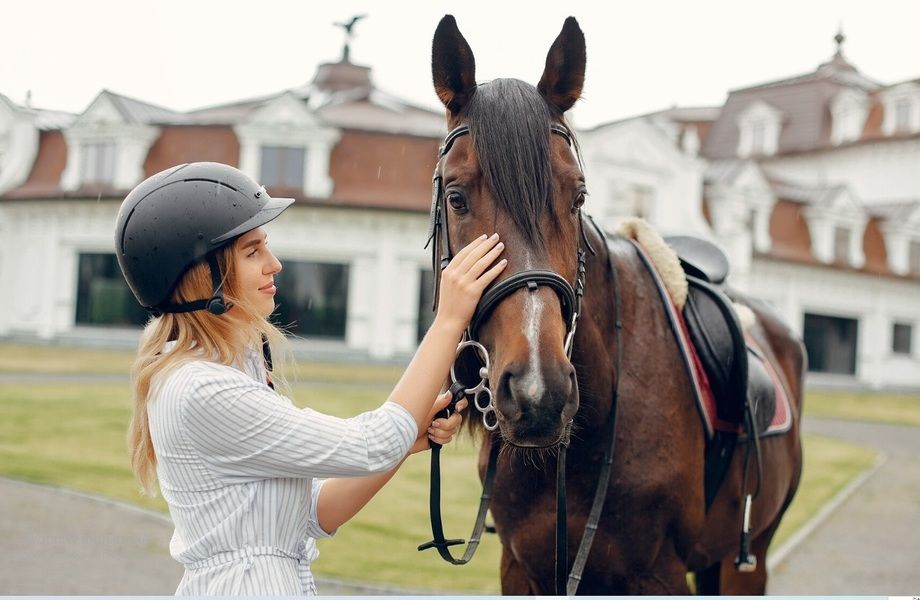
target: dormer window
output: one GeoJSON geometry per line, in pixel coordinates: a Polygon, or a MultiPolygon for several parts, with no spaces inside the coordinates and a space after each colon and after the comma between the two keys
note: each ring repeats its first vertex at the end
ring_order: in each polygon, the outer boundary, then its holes
{"type": "Polygon", "coordinates": [[[290,93],[285,93],[267,102],[248,116],[246,120],[233,127],[240,142],[240,169],[270,189],[274,187],[283,188],[286,194],[298,192],[306,197],[320,198],[329,197],[333,188],[333,182],[329,172],[329,161],[332,149],[342,134],[338,130],[323,123],[308,107],[304,101],[290,93]]]}
{"type": "Polygon", "coordinates": [[[778,143],[782,122],[782,112],[768,104],[758,100],[740,112],[737,121],[739,133],[737,151],[738,156],[742,158],[753,156],[767,156],[774,155],[778,149],[778,143]]]}
{"type": "Polygon", "coordinates": [[[131,189],[144,178],[144,163],[150,148],[161,133],[159,127],[153,125],[152,121],[180,119],[184,116],[103,90],[71,126],[63,130],[68,153],[66,166],[61,176],[61,187],[65,190],[74,191],[86,184],[102,184],[121,190],[131,189]]]}
{"type": "Polygon", "coordinates": [[[825,190],[816,190],[803,212],[807,222],[812,244],[812,252],[816,259],[826,264],[837,263],[861,269],[865,263],[863,240],[868,220],[868,215],[858,201],[852,196],[847,188],[841,186],[825,190]]]}
{"type": "Polygon", "coordinates": [[[39,130],[35,123],[35,113],[26,109],[22,109],[0,93],[0,195],[26,181],[31,171],[38,152],[39,142],[39,130]]]}
{"type": "Polygon", "coordinates": [[[81,182],[85,184],[110,184],[114,183],[115,167],[115,142],[90,142],[82,144],[80,176],[81,182]]]}
{"type": "Polygon", "coordinates": [[[865,92],[853,89],[846,89],[837,94],[830,103],[830,108],[832,115],[832,123],[831,142],[835,145],[858,140],[861,136],[870,108],[868,97],[865,92]]]}
{"type": "Polygon", "coordinates": [[[844,227],[836,227],[834,230],[834,260],[845,264],[849,262],[850,248],[850,231],[844,227]]]}
{"type": "Polygon", "coordinates": [[[890,135],[908,133],[914,133],[920,131],[920,83],[909,82],[885,89],[879,93],[883,106],[884,113],[882,124],[882,131],[884,135],[890,135]]]}
{"type": "Polygon", "coordinates": [[[306,148],[302,147],[265,145],[261,147],[260,175],[258,179],[262,185],[287,189],[302,189],[304,185],[306,148]]]}
{"type": "Polygon", "coordinates": [[[895,131],[900,132],[910,131],[912,107],[912,102],[907,98],[900,98],[895,105],[895,131]]]}
{"type": "Polygon", "coordinates": [[[909,272],[920,276],[920,241],[912,241],[909,246],[909,255],[908,268],[909,272]]]}

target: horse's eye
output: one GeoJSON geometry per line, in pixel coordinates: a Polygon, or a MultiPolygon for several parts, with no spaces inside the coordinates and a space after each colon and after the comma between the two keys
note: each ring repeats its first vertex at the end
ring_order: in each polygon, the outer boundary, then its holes
{"type": "Polygon", "coordinates": [[[573,205],[572,211],[575,212],[582,207],[585,201],[588,194],[586,189],[582,188],[577,191],[573,205]]]}
{"type": "Polygon", "coordinates": [[[465,197],[460,193],[455,191],[447,192],[447,200],[450,205],[455,211],[461,212],[467,210],[467,205],[465,197]]]}

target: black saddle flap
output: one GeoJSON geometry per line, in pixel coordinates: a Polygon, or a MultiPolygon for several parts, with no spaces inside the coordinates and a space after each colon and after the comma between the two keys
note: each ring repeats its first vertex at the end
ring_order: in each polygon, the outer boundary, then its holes
{"type": "Polygon", "coordinates": [[[740,324],[727,296],[713,285],[688,275],[689,293],[683,312],[692,341],[705,370],[716,401],[718,417],[723,421],[738,423],[742,422],[748,375],[747,350],[740,324]]]}

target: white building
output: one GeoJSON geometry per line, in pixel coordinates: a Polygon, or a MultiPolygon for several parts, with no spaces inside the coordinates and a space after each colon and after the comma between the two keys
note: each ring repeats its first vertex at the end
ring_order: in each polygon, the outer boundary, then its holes
{"type": "Polygon", "coordinates": [[[142,179],[179,162],[213,160],[237,166],[267,186],[272,194],[297,199],[284,217],[268,226],[274,249],[285,265],[279,279],[280,321],[309,342],[297,343],[298,349],[316,356],[397,359],[411,353],[430,321],[430,258],[423,248],[430,204],[430,179],[445,126],[443,115],[413,106],[373,88],[368,69],[345,61],[321,66],[312,84],[266,97],[181,114],[107,91],[101,92],[80,116],[22,108],[0,95],[0,290],[0,338],[133,344],[147,315],[135,304],[117,269],[114,254],[114,221],[121,199],[142,179]]]}
{"type": "Polygon", "coordinates": [[[683,230],[711,238],[724,248],[732,261],[731,285],[768,301],[805,340],[810,360],[810,382],[920,388],[920,109],[920,80],[885,86],[862,75],[841,53],[842,36],[837,36],[838,53],[811,73],[729,92],[725,105],[713,108],[676,108],[594,128],[581,137],[590,177],[589,208],[611,231],[621,217],[635,214],[646,217],[666,233],[683,230]]]}
{"type": "MultiPolygon", "coordinates": [[[[122,197],[143,178],[181,161],[213,160],[239,166],[278,195],[297,198],[294,206],[269,228],[273,247],[286,266],[279,280],[280,319],[305,339],[299,349],[321,356],[401,360],[411,352],[430,321],[430,264],[424,246],[436,149],[445,131],[443,115],[410,105],[373,87],[368,69],[343,61],[321,66],[311,84],[264,97],[181,114],[104,90],[80,116],[33,109],[0,97],[0,313],[0,338],[133,344],[145,315],[136,306],[116,268],[112,236],[115,215],[122,197]]],[[[730,92],[723,107],[678,107],[592,128],[579,134],[589,189],[588,209],[608,231],[624,216],[642,215],[665,233],[691,233],[710,238],[725,248],[734,264],[730,284],[766,299],[806,339],[814,382],[920,388],[920,126],[920,80],[883,85],[860,74],[838,51],[830,61],[803,75],[730,92]]]]}

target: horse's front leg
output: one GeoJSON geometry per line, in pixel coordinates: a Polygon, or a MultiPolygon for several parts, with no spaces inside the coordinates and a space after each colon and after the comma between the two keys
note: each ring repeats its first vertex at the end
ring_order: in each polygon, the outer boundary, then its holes
{"type": "Polygon", "coordinates": [[[512,595],[516,596],[531,595],[537,595],[537,590],[532,584],[526,573],[525,569],[520,565],[509,550],[503,546],[500,566],[501,586],[502,595],[512,595]]]}
{"type": "Polygon", "coordinates": [[[687,564],[678,554],[670,541],[666,541],[656,560],[647,571],[628,576],[626,588],[623,593],[630,595],[677,595],[686,596],[690,595],[690,591],[687,578],[687,564]]]}

